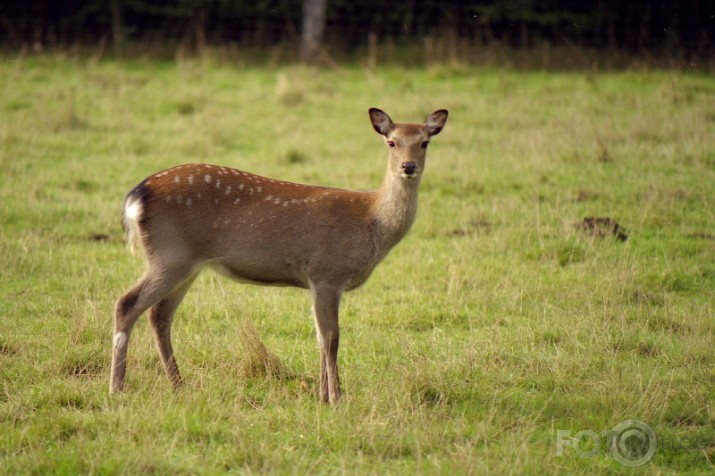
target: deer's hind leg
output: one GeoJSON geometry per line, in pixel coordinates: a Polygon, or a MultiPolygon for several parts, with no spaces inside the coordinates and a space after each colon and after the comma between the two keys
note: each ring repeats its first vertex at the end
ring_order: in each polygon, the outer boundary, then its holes
{"type": "Polygon", "coordinates": [[[192,268],[185,266],[165,267],[161,266],[150,266],[144,277],[132,288],[117,301],[115,309],[114,330],[110,384],[110,393],[123,391],[126,371],[126,363],[129,339],[134,325],[143,312],[165,298],[190,277],[194,273],[192,268]]]}
{"type": "Polygon", "coordinates": [[[148,316],[149,323],[153,330],[157,346],[166,375],[174,388],[177,389],[182,385],[182,379],[173,352],[171,340],[171,328],[174,314],[195,279],[196,273],[187,279],[173,290],[165,297],[150,308],[148,316]]]}

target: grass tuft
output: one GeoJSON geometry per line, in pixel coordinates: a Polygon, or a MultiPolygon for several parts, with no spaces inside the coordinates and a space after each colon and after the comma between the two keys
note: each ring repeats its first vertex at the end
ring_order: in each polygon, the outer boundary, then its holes
{"type": "Polygon", "coordinates": [[[289,370],[279,358],[266,347],[252,323],[248,320],[243,320],[239,329],[238,336],[238,345],[241,350],[241,359],[239,376],[244,379],[251,379],[271,377],[271,378],[284,379],[295,377],[295,374],[289,370]]]}
{"type": "Polygon", "coordinates": [[[287,73],[278,75],[276,84],[275,95],[283,106],[292,107],[297,106],[305,100],[306,93],[301,76],[295,73],[287,73]]]}

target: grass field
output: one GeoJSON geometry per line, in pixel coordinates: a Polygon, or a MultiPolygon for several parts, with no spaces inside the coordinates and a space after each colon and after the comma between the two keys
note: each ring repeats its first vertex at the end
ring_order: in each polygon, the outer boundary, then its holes
{"type": "Polygon", "coordinates": [[[0,63],[0,470],[4,474],[198,474],[251,473],[444,474],[713,473],[715,457],[715,78],[669,71],[547,73],[440,66],[429,69],[329,69],[240,67],[208,62],[98,62],[53,56],[0,63]],[[386,149],[369,124],[367,108],[381,107],[398,121],[420,121],[436,108],[450,109],[450,121],[431,146],[415,227],[362,288],[343,298],[340,363],[344,398],[335,410],[317,402],[318,350],[306,291],[237,285],[208,272],[197,281],[179,311],[173,333],[177,359],[188,384],[174,394],[162,370],[146,320],[141,318],[132,336],[126,394],[108,396],[113,303],[142,273],[144,263],[128,254],[120,224],[123,195],[145,176],[169,166],[192,161],[217,163],[287,180],[358,189],[377,188],[384,172],[386,149]],[[631,470],[609,455],[604,432],[631,418],[649,424],[657,436],[658,448],[646,466],[631,470]],[[575,226],[587,217],[610,217],[629,235],[622,240],[575,226]],[[263,365],[261,341],[281,367],[263,365]]]}

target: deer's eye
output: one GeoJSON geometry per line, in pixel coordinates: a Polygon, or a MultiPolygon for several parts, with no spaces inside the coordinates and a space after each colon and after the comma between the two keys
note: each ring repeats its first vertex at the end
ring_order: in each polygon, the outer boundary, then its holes
{"type": "Polygon", "coordinates": [[[422,149],[426,149],[429,143],[429,141],[425,141],[421,143],[421,147],[422,149]]]}
{"type": "Polygon", "coordinates": [[[391,148],[394,148],[395,146],[395,142],[393,141],[387,141],[387,145],[391,148]]]}

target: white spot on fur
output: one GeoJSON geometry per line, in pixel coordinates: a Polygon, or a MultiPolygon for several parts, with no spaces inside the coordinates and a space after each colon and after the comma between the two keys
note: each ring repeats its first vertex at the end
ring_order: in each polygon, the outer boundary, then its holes
{"type": "Polygon", "coordinates": [[[122,349],[126,347],[127,345],[128,338],[126,333],[124,332],[119,332],[114,335],[113,340],[113,345],[115,349],[122,349]]]}
{"type": "Polygon", "coordinates": [[[174,183],[180,183],[181,179],[179,175],[176,175],[174,178],[174,183]]]}
{"type": "Polygon", "coordinates": [[[269,201],[273,199],[273,196],[272,195],[268,195],[265,199],[267,201],[269,201]]]}
{"type": "Polygon", "coordinates": [[[228,195],[232,192],[231,191],[232,187],[230,185],[226,187],[225,194],[228,195]]]}
{"type": "Polygon", "coordinates": [[[187,180],[189,184],[189,185],[193,185],[193,175],[189,175],[187,179],[187,180]]]}
{"type": "Polygon", "coordinates": [[[218,199],[214,199],[214,204],[218,205],[217,204],[219,203],[219,200],[218,199]]]}
{"type": "Polygon", "coordinates": [[[210,183],[211,181],[211,176],[210,174],[206,174],[204,178],[206,183],[210,183]]]}
{"type": "Polygon", "coordinates": [[[238,185],[239,189],[239,190],[243,190],[244,188],[244,184],[242,183],[238,185]]]}
{"type": "Polygon", "coordinates": [[[240,198],[236,198],[233,203],[236,204],[238,204],[240,202],[240,198]]]}
{"type": "Polygon", "coordinates": [[[286,200],[287,201],[285,201],[281,204],[285,207],[287,207],[288,206],[290,202],[286,200]]]}
{"type": "Polygon", "coordinates": [[[220,183],[221,183],[220,179],[216,181],[216,188],[219,189],[220,187],[220,183]]]}
{"type": "Polygon", "coordinates": [[[182,196],[177,196],[176,200],[178,204],[182,204],[183,202],[184,201],[182,196]]]}
{"type": "Polygon", "coordinates": [[[193,202],[191,198],[188,198],[186,202],[187,207],[191,207],[191,206],[193,202]]]}
{"type": "Polygon", "coordinates": [[[281,199],[277,197],[273,200],[274,205],[275,204],[279,204],[281,201],[281,199]]]}
{"type": "Polygon", "coordinates": [[[261,193],[262,191],[262,187],[259,186],[257,187],[256,188],[257,193],[261,193]]]}

